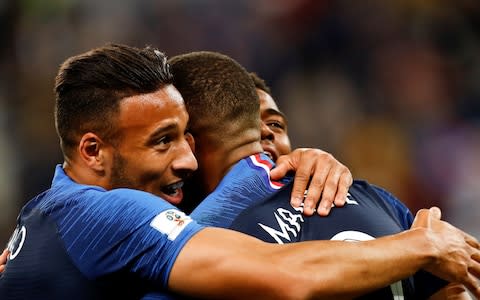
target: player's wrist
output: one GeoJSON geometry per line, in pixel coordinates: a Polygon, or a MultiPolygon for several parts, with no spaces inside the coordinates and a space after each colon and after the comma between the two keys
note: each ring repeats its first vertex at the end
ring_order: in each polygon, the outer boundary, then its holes
{"type": "Polygon", "coordinates": [[[415,258],[420,264],[422,269],[436,262],[439,257],[440,253],[437,243],[435,242],[435,238],[431,231],[427,228],[419,227],[417,228],[413,228],[404,232],[407,239],[405,242],[405,247],[410,250],[412,254],[415,258]]]}

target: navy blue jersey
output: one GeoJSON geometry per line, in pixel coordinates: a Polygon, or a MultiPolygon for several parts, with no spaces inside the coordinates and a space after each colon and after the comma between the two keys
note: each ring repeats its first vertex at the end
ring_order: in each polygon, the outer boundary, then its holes
{"type": "MultiPolygon", "coordinates": [[[[201,224],[234,229],[272,243],[286,243],[311,240],[337,240],[360,241],[397,233],[407,229],[411,226],[413,218],[407,207],[386,191],[362,181],[355,181],[349,191],[345,208],[333,208],[328,217],[313,216],[309,217],[302,216],[302,208],[293,208],[290,204],[290,197],[293,184],[290,180],[280,183],[271,181],[268,172],[273,165],[270,159],[262,154],[248,157],[239,162],[225,177],[213,193],[208,197],[192,212],[191,216],[201,224]]],[[[428,273],[420,272],[415,276],[366,296],[371,299],[393,299],[393,295],[398,296],[394,299],[425,299],[446,284],[428,273]]]]}
{"type": "Polygon", "coordinates": [[[264,154],[256,154],[241,160],[226,174],[214,191],[201,202],[192,212],[190,216],[200,224],[210,226],[228,228],[236,217],[246,209],[262,201],[282,188],[286,182],[290,182],[291,178],[286,178],[281,182],[271,181],[269,173],[274,164],[268,156],[264,154]]]}
{"type": "Polygon", "coordinates": [[[412,221],[412,217],[407,208],[391,196],[389,198],[381,197],[378,192],[380,189],[362,181],[355,180],[349,190],[345,207],[332,209],[328,218],[315,216],[307,217],[302,214],[302,208],[293,208],[290,204],[290,197],[292,190],[291,184],[271,196],[266,200],[251,206],[238,215],[232,223],[231,227],[258,237],[265,241],[279,243],[279,244],[309,240],[326,240],[330,239],[339,240],[362,240],[362,238],[347,237],[350,235],[369,236],[367,239],[398,233],[409,228],[412,221]]]}
{"type": "Polygon", "coordinates": [[[116,189],[108,191],[96,186],[81,185],[74,182],[65,174],[61,166],[57,166],[51,188],[26,204],[19,215],[17,227],[9,243],[8,247],[11,253],[4,272],[0,275],[0,299],[139,299],[149,291],[161,291],[166,289],[169,273],[178,254],[190,237],[203,228],[164,200],[146,192],[128,189],[116,189]]]}

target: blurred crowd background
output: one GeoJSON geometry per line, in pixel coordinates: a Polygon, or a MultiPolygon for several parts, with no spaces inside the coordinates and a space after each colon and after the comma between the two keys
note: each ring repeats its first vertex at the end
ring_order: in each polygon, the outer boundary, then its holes
{"type": "Polygon", "coordinates": [[[350,168],[356,178],[363,178],[388,189],[407,204],[414,213],[421,207],[436,205],[443,209],[444,218],[480,239],[480,2],[476,0],[336,0],[171,0],[0,0],[0,243],[6,243],[21,205],[50,185],[55,164],[62,162],[53,122],[53,80],[59,65],[68,57],[109,42],[117,42],[142,47],[148,44],[160,48],[170,56],[196,50],[213,50],[229,55],[265,79],[272,89],[274,97],[289,119],[289,130],[294,146],[319,147],[330,152],[350,168]]]}

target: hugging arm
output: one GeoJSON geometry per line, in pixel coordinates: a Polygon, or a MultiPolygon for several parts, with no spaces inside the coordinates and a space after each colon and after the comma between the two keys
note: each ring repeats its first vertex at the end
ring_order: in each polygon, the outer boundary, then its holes
{"type": "MultiPolygon", "coordinates": [[[[462,231],[439,219],[440,214],[438,209],[420,210],[411,229],[398,234],[387,236],[374,240],[354,243],[338,241],[312,241],[281,245],[266,243],[241,233],[219,228],[205,228],[192,237],[182,249],[173,266],[168,281],[169,289],[182,294],[211,299],[307,299],[352,298],[382,287],[407,277],[422,269],[448,281],[459,283],[436,295],[448,299],[465,299],[466,293],[460,289],[463,284],[475,297],[480,298],[480,289],[478,283],[480,275],[480,254],[478,241],[462,231]]],[[[0,257],[0,269],[4,267],[7,255],[5,250],[0,257]]]]}
{"type": "Polygon", "coordinates": [[[435,210],[422,210],[417,217],[420,221],[413,229],[397,234],[369,241],[354,243],[338,241],[312,241],[281,245],[265,243],[240,233],[218,228],[206,228],[195,235],[182,250],[175,263],[169,278],[169,288],[176,292],[204,298],[260,299],[331,299],[350,298],[361,295],[407,277],[419,270],[424,269],[443,279],[464,284],[476,297],[480,296],[477,279],[480,274],[478,242],[452,226],[439,220],[435,210]],[[445,235],[454,237],[444,239],[445,235]]]}

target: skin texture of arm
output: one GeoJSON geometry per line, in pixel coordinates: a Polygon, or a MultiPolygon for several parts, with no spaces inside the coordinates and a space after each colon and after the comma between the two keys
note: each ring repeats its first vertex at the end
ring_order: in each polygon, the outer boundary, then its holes
{"type": "MultiPolygon", "coordinates": [[[[446,280],[461,284],[452,284],[435,294],[431,299],[471,299],[462,284],[466,286],[476,298],[480,297],[478,278],[480,274],[480,257],[478,241],[445,222],[441,221],[439,209],[419,210],[412,229],[402,233],[369,241],[355,243],[336,241],[315,241],[281,245],[269,244],[240,233],[218,228],[206,228],[193,237],[182,250],[173,267],[169,280],[169,288],[178,293],[213,299],[305,299],[352,298],[389,284],[411,275],[420,269],[424,269],[446,280]]],[[[0,257],[0,268],[4,268],[8,252],[5,250],[0,257]]]]}
{"type": "Polygon", "coordinates": [[[430,210],[425,210],[417,217],[430,221],[420,222],[422,226],[398,234],[369,241],[354,243],[335,241],[318,241],[279,245],[265,243],[242,234],[218,228],[206,228],[193,237],[182,250],[173,267],[169,280],[169,288],[179,293],[212,299],[332,299],[351,298],[374,290],[411,275],[422,268],[448,281],[456,281],[466,285],[476,296],[480,296],[480,291],[476,283],[480,269],[480,265],[472,257],[479,259],[478,242],[474,241],[466,242],[464,234],[444,224],[430,210]],[[456,235],[456,238],[443,239],[445,234],[456,235]]]}

